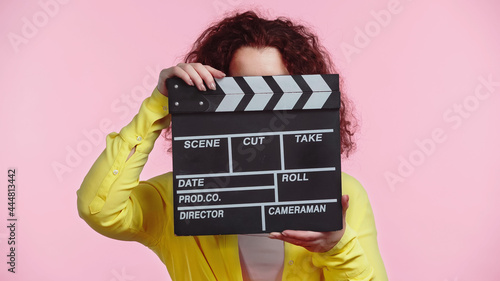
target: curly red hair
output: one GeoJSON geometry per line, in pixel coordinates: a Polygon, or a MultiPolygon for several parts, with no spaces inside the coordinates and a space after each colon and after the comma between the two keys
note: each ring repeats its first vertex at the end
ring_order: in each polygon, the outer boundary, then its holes
{"type": "MultiPolygon", "coordinates": [[[[251,10],[243,13],[238,13],[233,16],[227,17],[211,26],[202,33],[193,45],[191,50],[185,57],[185,63],[196,62],[211,66],[229,74],[229,66],[233,56],[238,49],[244,46],[260,48],[265,47],[274,47],[281,53],[283,61],[290,74],[319,74],[338,73],[326,49],[320,44],[316,35],[303,25],[299,25],[286,18],[280,17],[274,20],[268,20],[261,17],[251,10]]],[[[351,103],[346,97],[343,92],[340,110],[341,153],[347,157],[356,147],[353,136],[358,125],[352,111],[351,103]]],[[[342,92],[342,78],[339,84],[342,92]]]]}

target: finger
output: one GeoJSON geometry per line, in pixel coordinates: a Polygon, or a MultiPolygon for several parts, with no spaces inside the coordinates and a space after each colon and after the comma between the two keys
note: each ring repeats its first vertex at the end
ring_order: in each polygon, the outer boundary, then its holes
{"type": "Polygon", "coordinates": [[[200,75],[197,71],[193,66],[193,64],[192,64],[181,63],[177,65],[182,68],[189,76],[190,78],[194,83],[198,89],[198,90],[202,91],[206,91],[206,88],[200,75]]]}
{"type": "Polygon", "coordinates": [[[301,239],[300,237],[294,236],[287,236],[283,234],[285,233],[273,232],[269,234],[269,238],[273,239],[277,239],[300,246],[308,246],[316,241],[316,239],[310,240],[310,241],[306,239],[301,239]]]}
{"type": "Polygon", "coordinates": [[[281,233],[277,232],[271,232],[268,237],[272,239],[277,239],[282,240],[283,237],[281,233]]]}
{"type": "Polygon", "coordinates": [[[204,65],[207,70],[216,78],[220,78],[218,79],[225,77],[226,75],[225,73],[208,65],[204,65]]]}
{"type": "Polygon", "coordinates": [[[319,239],[323,236],[323,233],[319,232],[307,231],[287,230],[286,230],[282,232],[282,236],[292,239],[304,241],[315,241],[319,239]]]}
{"type": "Polygon", "coordinates": [[[309,241],[298,239],[293,238],[291,237],[283,236],[283,238],[281,240],[285,242],[299,246],[306,247],[312,247],[316,245],[316,241],[309,241]]]}
{"type": "Polygon", "coordinates": [[[346,212],[349,206],[349,195],[343,195],[341,199],[343,212],[346,212]]]}
{"type": "Polygon", "coordinates": [[[179,66],[176,66],[172,68],[172,70],[171,74],[167,74],[167,79],[175,76],[181,78],[187,84],[191,86],[194,86],[194,84],[190,76],[183,68],[179,66]]]}
{"type": "Polygon", "coordinates": [[[211,90],[215,90],[216,88],[214,78],[212,74],[207,68],[206,66],[199,63],[193,63],[192,66],[194,68],[205,83],[211,90]]]}
{"type": "Polygon", "coordinates": [[[346,224],[346,216],[347,210],[349,206],[349,195],[343,195],[341,200],[342,202],[342,210],[343,224],[343,228],[345,228],[346,224]]]}

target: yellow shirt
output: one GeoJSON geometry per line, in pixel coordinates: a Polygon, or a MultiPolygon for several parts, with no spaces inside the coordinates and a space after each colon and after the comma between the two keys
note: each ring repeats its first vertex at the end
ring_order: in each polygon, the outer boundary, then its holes
{"type": "MultiPolygon", "coordinates": [[[[106,148],[93,165],[77,192],[79,214],[93,229],[105,236],[116,239],[138,241],[153,250],[166,266],[173,281],[190,280],[222,280],[241,281],[242,276],[239,258],[237,235],[199,236],[175,236],[173,232],[173,208],[172,173],[166,173],[145,181],[139,181],[140,174],[161,131],[169,126],[168,99],[155,89],[151,96],[144,100],[138,113],[128,125],[121,129],[120,133],[110,133],[106,139],[106,148]],[[135,146],[136,150],[128,160],[129,154],[135,146]]],[[[321,253],[310,252],[301,247],[285,243],[285,255],[283,273],[283,280],[387,280],[385,269],[378,250],[377,235],[372,210],[365,190],[352,176],[342,173],[342,192],[350,196],[349,208],[346,217],[347,225],[343,237],[337,245],[327,252],[321,253]]]]}

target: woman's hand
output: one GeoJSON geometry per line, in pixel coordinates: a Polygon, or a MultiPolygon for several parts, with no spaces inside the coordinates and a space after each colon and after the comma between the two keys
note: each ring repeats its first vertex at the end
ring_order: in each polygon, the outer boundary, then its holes
{"type": "Polygon", "coordinates": [[[166,85],[166,81],[167,79],[175,76],[180,78],[185,81],[188,85],[195,86],[201,91],[206,91],[205,83],[209,89],[215,90],[215,85],[214,78],[222,78],[226,75],[221,71],[214,68],[210,66],[199,63],[180,63],[175,66],[165,69],[160,72],[158,84],[157,89],[158,87],[159,92],[168,97],[168,91],[166,85]]]}
{"type": "Polygon", "coordinates": [[[348,203],[349,199],[349,195],[343,195],[341,200],[342,206],[343,223],[343,227],[341,230],[329,232],[298,231],[294,230],[286,230],[280,233],[278,232],[273,232],[269,234],[269,237],[273,239],[277,239],[299,246],[303,247],[311,252],[324,252],[328,251],[334,247],[340,240],[345,232],[346,220],[346,212],[349,205],[348,203]]]}

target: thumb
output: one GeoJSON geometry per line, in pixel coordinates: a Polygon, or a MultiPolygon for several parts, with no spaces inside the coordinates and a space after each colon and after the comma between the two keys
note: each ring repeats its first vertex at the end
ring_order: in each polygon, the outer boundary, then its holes
{"type": "Polygon", "coordinates": [[[341,199],[342,207],[342,209],[343,225],[345,229],[346,221],[346,212],[349,206],[349,195],[343,195],[341,199]]]}

